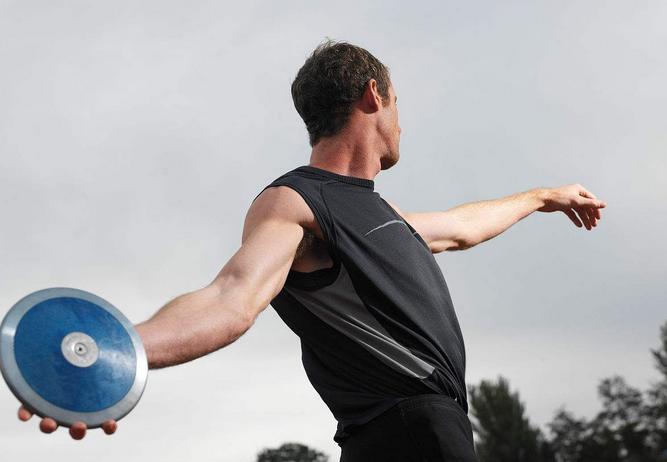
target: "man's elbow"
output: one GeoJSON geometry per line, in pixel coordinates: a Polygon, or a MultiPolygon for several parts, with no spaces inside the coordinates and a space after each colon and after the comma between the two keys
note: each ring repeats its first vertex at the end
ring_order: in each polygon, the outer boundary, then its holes
{"type": "Polygon", "coordinates": [[[259,314],[259,310],[246,309],[244,308],[238,317],[231,331],[233,337],[233,341],[235,341],[248,331],[253,325],[259,314]]]}
{"type": "Polygon", "coordinates": [[[437,254],[446,251],[460,251],[468,249],[472,247],[476,244],[471,241],[466,240],[462,239],[450,239],[450,240],[434,242],[429,244],[429,248],[433,254],[437,254]]]}
{"type": "Polygon", "coordinates": [[[218,324],[216,331],[212,336],[211,352],[225,347],[237,340],[251,328],[258,314],[252,310],[247,309],[243,303],[234,304],[230,304],[228,299],[224,301],[227,302],[221,305],[222,316],[211,316],[211,320],[215,319],[218,324]]]}

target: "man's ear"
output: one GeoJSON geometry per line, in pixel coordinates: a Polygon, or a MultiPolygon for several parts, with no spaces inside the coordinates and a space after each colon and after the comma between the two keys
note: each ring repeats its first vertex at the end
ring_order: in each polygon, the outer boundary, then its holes
{"type": "Polygon", "coordinates": [[[365,111],[370,113],[379,111],[382,107],[382,98],[379,94],[377,86],[377,83],[375,79],[370,79],[367,83],[364,88],[364,93],[362,97],[363,104],[365,111]]]}

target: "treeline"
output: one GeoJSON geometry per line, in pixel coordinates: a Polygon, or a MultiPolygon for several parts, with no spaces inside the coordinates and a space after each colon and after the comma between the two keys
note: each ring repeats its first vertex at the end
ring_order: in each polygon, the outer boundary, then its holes
{"type": "Polygon", "coordinates": [[[265,449],[257,455],[257,462],[329,462],[329,457],[325,454],[309,447],[298,443],[286,443],[275,449],[265,449]]]}
{"type": "Polygon", "coordinates": [[[476,451],[481,462],[667,462],[667,322],[660,330],[661,346],[651,352],[661,379],[644,392],[628,385],[623,377],[615,376],[602,380],[598,387],[598,393],[603,409],[591,420],[579,418],[563,408],[558,410],[553,420],[547,425],[550,435],[545,435],[540,429],[531,425],[525,414],[525,408],[517,393],[512,393],[507,380],[500,377],[497,382],[483,381],[477,386],[470,387],[469,399],[474,429],[478,436],[476,451]]]}

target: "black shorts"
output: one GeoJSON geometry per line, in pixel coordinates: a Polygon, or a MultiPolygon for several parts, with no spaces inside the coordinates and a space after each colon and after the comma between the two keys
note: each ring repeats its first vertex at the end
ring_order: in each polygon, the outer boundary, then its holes
{"type": "Polygon", "coordinates": [[[467,415],[454,399],[443,395],[421,395],[403,400],[379,416],[364,425],[352,429],[342,445],[341,462],[480,462],[474,451],[472,427],[467,415]]]}

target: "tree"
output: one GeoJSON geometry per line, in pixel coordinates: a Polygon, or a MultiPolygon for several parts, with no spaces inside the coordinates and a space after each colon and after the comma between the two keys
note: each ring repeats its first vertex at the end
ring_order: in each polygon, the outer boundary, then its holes
{"type": "Polygon", "coordinates": [[[648,406],[648,411],[651,421],[651,434],[649,438],[650,443],[656,453],[661,460],[667,461],[667,321],[661,328],[660,336],[661,344],[657,350],[651,350],[652,354],[654,358],[656,367],[662,376],[661,380],[653,385],[647,393],[648,406]]]}
{"type": "Polygon", "coordinates": [[[652,351],[658,370],[664,378],[650,388],[644,395],[641,391],[629,386],[621,376],[615,376],[603,380],[598,387],[598,394],[602,402],[603,408],[594,419],[589,422],[583,419],[579,420],[563,409],[559,410],[554,419],[549,425],[553,437],[551,441],[558,462],[646,462],[667,461],[667,322],[661,329],[661,348],[652,351]]]}
{"type": "Polygon", "coordinates": [[[511,393],[506,379],[500,377],[497,383],[485,381],[470,389],[470,406],[474,417],[473,426],[479,438],[476,450],[481,462],[548,462],[667,462],[667,322],[660,328],[660,348],[651,351],[661,379],[650,387],[645,393],[628,385],[623,377],[616,375],[601,381],[597,390],[603,407],[593,420],[579,419],[561,407],[548,427],[552,438],[546,439],[538,428],[532,427],[524,414],[525,409],[517,393],[511,393]]]}
{"type": "Polygon", "coordinates": [[[319,452],[304,445],[296,443],[286,443],[275,449],[266,449],[258,454],[257,462],[328,462],[329,458],[323,453],[319,452]]]}
{"type": "Polygon", "coordinates": [[[652,388],[648,391],[648,411],[650,414],[652,424],[649,439],[649,443],[654,449],[658,456],[658,460],[667,461],[667,379],[658,383],[654,384],[652,388]]]}
{"type": "Polygon", "coordinates": [[[598,392],[603,404],[603,409],[592,424],[607,431],[612,435],[613,441],[617,442],[619,447],[618,455],[625,461],[631,461],[635,460],[645,462],[656,460],[654,452],[650,446],[648,438],[651,431],[651,417],[642,395],[641,391],[628,386],[623,378],[619,376],[614,377],[603,380],[598,387],[598,392]]]}
{"type": "Polygon", "coordinates": [[[651,444],[652,421],[646,405],[643,400],[641,392],[627,385],[622,377],[616,376],[604,380],[599,384],[598,392],[603,404],[603,410],[590,422],[583,419],[579,420],[563,409],[558,411],[553,421],[549,424],[553,437],[551,442],[558,462],[652,462],[660,460],[651,444]]]}
{"type": "Polygon", "coordinates": [[[498,383],[483,380],[479,386],[470,386],[470,400],[471,410],[475,420],[472,424],[479,437],[476,447],[476,452],[481,462],[550,462],[554,460],[553,454],[549,445],[538,428],[532,427],[524,414],[525,409],[519,398],[518,393],[511,393],[507,379],[499,376],[498,383]]]}
{"type": "Polygon", "coordinates": [[[613,433],[607,428],[595,421],[589,422],[583,419],[577,419],[570,413],[561,408],[549,426],[553,435],[551,443],[558,462],[618,462],[622,460],[619,455],[620,451],[620,446],[613,433]]]}

